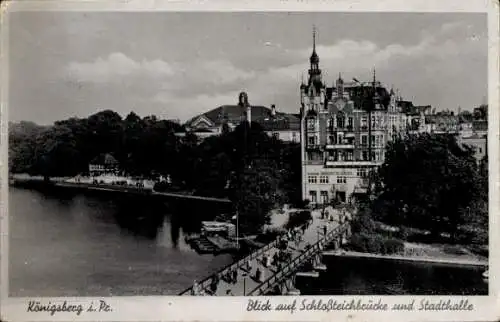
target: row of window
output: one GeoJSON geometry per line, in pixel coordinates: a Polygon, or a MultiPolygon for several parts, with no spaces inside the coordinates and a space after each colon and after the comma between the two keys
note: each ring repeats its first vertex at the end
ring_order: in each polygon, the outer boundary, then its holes
{"type": "MultiPolygon", "coordinates": [[[[361,159],[355,158],[353,151],[343,151],[339,150],[337,151],[330,151],[326,156],[327,160],[336,162],[339,161],[384,161],[385,154],[383,150],[379,151],[372,151],[371,156],[373,157],[369,160],[369,153],[367,150],[361,151],[361,159]]],[[[307,153],[307,161],[317,161],[321,162],[325,159],[321,152],[311,152],[313,151],[307,153]]]]}
{"type": "MultiPolygon", "coordinates": [[[[331,129],[332,128],[345,128],[345,127],[349,128],[353,128],[353,117],[346,117],[348,118],[340,117],[335,117],[327,119],[327,128],[331,129]]],[[[314,118],[312,121],[315,122],[314,118]]]]}
{"type": "MultiPolygon", "coordinates": [[[[335,116],[327,119],[327,129],[340,128],[353,128],[354,124],[354,118],[349,116],[350,117],[335,117],[335,116]]],[[[381,128],[386,125],[386,121],[383,115],[371,115],[371,128],[381,128]]],[[[317,130],[319,126],[316,118],[307,118],[307,128],[310,130],[317,130]]],[[[368,116],[363,116],[360,120],[360,124],[361,128],[368,128],[368,116]]],[[[391,117],[391,121],[396,119],[391,117]]]]}
{"type": "MultiPolygon", "coordinates": [[[[317,184],[318,182],[318,176],[313,175],[309,175],[311,176],[308,176],[308,183],[311,184],[317,184]]],[[[322,184],[329,184],[329,177],[327,176],[322,175],[320,176],[319,177],[319,183],[322,184]]],[[[345,183],[343,184],[347,183],[347,177],[345,176],[337,176],[336,180],[338,184],[345,183]]]]}
{"type": "MultiPolygon", "coordinates": [[[[354,138],[345,138],[343,134],[338,134],[336,135],[329,135],[327,138],[327,144],[354,144],[354,138]]],[[[384,147],[385,143],[384,136],[382,133],[377,135],[371,135],[371,141],[372,147],[384,147]]],[[[307,139],[308,145],[319,145],[319,137],[316,135],[309,135],[307,139]]],[[[361,135],[361,146],[368,146],[368,135],[361,135]]]]}

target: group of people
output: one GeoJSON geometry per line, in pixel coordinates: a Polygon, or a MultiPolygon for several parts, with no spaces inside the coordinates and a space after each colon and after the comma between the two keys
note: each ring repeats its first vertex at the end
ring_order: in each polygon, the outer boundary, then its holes
{"type": "MultiPolygon", "coordinates": [[[[246,261],[240,268],[248,273],[256,282],[263,282],[265,279],[265,268],[276,267],[278,271],[287,263],[292,260],[292,252],[290,251],[289,242],[294,242],[297,248],[303,240],[303,235],[312,223],[312,218],[301,226],[294,229],[289,229],[287,233],[279,237],[278,246],[278,250],[273,255],[269,254],[264,254],[260,260],[258,260],[263,267],[257,267],[254,274],[252,276],[252,266],[250,260],[246,261]]],[[[207,290],[201,291],[199,285],[195,282],[192,289],[193,295],[204,295],[202,293],[207,292],[212,295],[216,293],[221,279],[230,284],[236,284],[238,281],[238,268],[231,268],[219,274],[214,275],[207,290]]],[[[233,295],[231,290],[227,290],[226,295],[233,295]]]]}

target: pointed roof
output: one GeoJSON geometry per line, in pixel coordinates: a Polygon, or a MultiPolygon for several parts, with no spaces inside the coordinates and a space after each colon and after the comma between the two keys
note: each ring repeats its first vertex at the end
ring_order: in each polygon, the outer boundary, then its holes
{"type": "Polygon", "coordinates": [[[319,62],[319,57],[316,52],[316,29],[314,25],[313,30],[313,51],[310,58],[310,63],[313,64],[318,64],[319,62]]]}

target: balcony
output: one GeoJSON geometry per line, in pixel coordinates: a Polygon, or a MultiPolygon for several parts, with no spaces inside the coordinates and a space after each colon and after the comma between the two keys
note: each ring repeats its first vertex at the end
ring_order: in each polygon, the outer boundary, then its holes
{"type": "Polygon", "coordinates": [[[354,143],[344,143],[342,144],[328,144],[326,145],[326,149],[353,149],[355,148],[354,143]]]}
{"type": "Polygon", "coordinates": [[[353,161],[355,160],[347,161],[342,161],[336,160],[328,159],[325,163],[326,166],[331,167],[350,167],[365,166],[374,167],[382,164],[381,162],[371,161],[353,161]]]}

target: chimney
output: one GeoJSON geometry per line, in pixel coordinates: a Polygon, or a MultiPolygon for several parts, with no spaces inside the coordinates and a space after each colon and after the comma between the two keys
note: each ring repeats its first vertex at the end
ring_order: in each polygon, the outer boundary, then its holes
{"type": "Polygon", "coordinates": [[[274,116],[276,115],[276,109],[275,104],[272,104],[271,107],[271,115],[274,116]]]}

